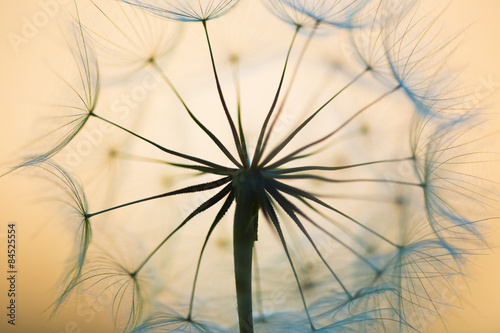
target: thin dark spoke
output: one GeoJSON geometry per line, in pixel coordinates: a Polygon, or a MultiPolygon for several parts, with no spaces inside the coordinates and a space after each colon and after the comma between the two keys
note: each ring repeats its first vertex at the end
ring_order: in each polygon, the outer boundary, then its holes
{"type": "Polygon", "coordinates": [[[127,153],[118,151],[112,155],[117,158],[127,159],[127,160],[147,162],[153,163],[164,164],[176,167],[187,169],[194,170],[204,173],[214,174],[221,175],[230,175],[234,173],[236,169],[221,170],[199,165],[189,165],[170,162],[159,159],[146,157],[127,153]]]}
{"type": "MultiPolygon", "coordinates": [[[[272,164],[273,168],[278,167],[290,161],[289,159],[305,150],[323,142],[331,137],[337,133],[347,125],[361,114],[391,94],[401,88],[398,86],[385,93],[369,104],[358,111],[343,123],[334,130],[325,136],[319,139],[296,150],[285,157],[276,162],[272,164]]],[[[266,165],[262,164],[264,166],[266,165]]]]}
{"type": "Polygon", "coordinates": [[[311,32],[308,37],[304,46],[299,56],[298,60],[291,78],[290,83],[281,103],[277,113],[272,122],[266,134],[264,141],[260,150],[259,160],[266,148],[268,143],[272,132],[283,110],[289,95],[302,61],[303,58],[318,27],[320,22],[317,20],[311,32]]]}
{"type": "Polygon", "coordinates": [[[268,163],[282,150],[283,150],[294,137],[312,120],[331,102],[343,92],[361,78],[369,70],[366,69],[349,82],[349,83],[337,92],[325,103],[309,117],[300,124],[289,136],[268,155],[262,163],[264,165],[268,163]]]}
{"type": "Polygon", "coordinates": [[[192,218],[210,208],[216,204],[229,194],[232,190],[232,184],[228,184],[228,185],[215,195],[206,201],[197,208],[175,229],[156,247],[133,273],[135,276],[144,266],[163,245],[176,233],[189,222],[192,218]]]}
{"type": "Polygon", "coordinates": [[[307,171],[334,171],[348,169],[358,167],[371,165],[385,163],[400,162],[410,160],[414,159],[410,157],[408,158],[395,159],[381,160],[368,162],[349,165],[337,166],[332,167],[326,166],[310,166],[300,167],[281,169],[277,169],[275,170],[271,169],[272,165],[268,167],[264,168],[264,170],[268,170],[274,174],[280,175],[298,172],[307,171]]]}
{"type": "Polygon", "coordinates": [[[206,20],[202,21],[202,22],[209,49],[212,66],[216,82],[217,89],[223,108],[225,114],[229,124],[233,137],[239,156],[244,164],[244,156],[240,142],[240,138],[239,137],[234,123],[228,109],[222,90],[216,68],[215,61],[210,40],[208,32],[206,20]]]}
{"type": "MultiPolygon", "coordinates": [[[[294,208],[296,212],[307,220],[314,226],[333,239],[347,249],[373,269],[376,273],[380,271],[380,269],[376,267],[368,260],[364,257],[358,252],[330,232],[325,229],[300,210],[298,208],[294,208]]],[[[359,244],[363,245],[365,244],[363,244],[359,242],[359,244]]],[[[348,296],[352,296],[350,295],[348,294],[348,296]]]]}
{"type": "Polygon", "coordinates": [[[187,315],[187,320],[191,319],[194,300],[196,286],[199,274],[202,258],[207,244],[213,232],[220,221],[224,216],[227,212],[231,206],[234,200],[234,190],[228,195],[226,200],[221,208],[217,214],[208,232],[201,250],[198,261],[194,280],[192,290],[189,306],[188,317],[187,315]]]}
{"type": "Polygon", "coordinates": [[[259,196],[259,201],[260,205],[263,209],[265,217],[272,223],[276,230],[281,242],[288,260],[293,272],[299,291],[304,308],[310,325],[312,330],[314,331],[316,330],[313,324],[308,308],[302,288],[301,284],[299,279],[293,262],[288,249],[278,218],[276,214],[268,196],[264,194],[259,196]]]}
{"type": "MultiPolygon", "coordinates": [[[[365,248],[366,250],[366,244],[362,242],[362,241],[355,233],[355,232],[344,226],[336,221],[334,221],[331,217],[324,213],[320,211],[302,197],[298,196],[300,197],[296,197],[297,199],[314,212],[331,223],[336,227],[338,228],[347,235],[353,240],[360,246],[365,248]]],[[[337,240],[337,237],[332,237],[336,240],[337,240]]]]}
{"type": "Polygon", "coordinates": [[[389,183],[394,184],[411,186],[422,187],[425,185],[422,183],[414,183],[394,180],[384,179],[333,179],[325,177],[309,174],[299,174],[297,175],[273,175],[273,178],[280,179],[296,180],[299,179],[309,179],[322,181],[334,183],[345,183],[366,182],[389,183]]]}
{"type": "Polygon", "coordinates": [[[297,197],[301,197],[307,199],[316,203],[344,217],[358,225],[381,239],[397,248],[398,245],[363,224],[355,219],[317,198],[313,195],[307,192],[283,183],[279,182],[275,180],[270,180],[273,186],[278,190],[293,196],[297,197]]]}
{"type": "Polygon", "coordinates": [[[243,160],[243,164],[247,169],[249,166],[249,159],[247,146],[242,123],[241,97],[241,89],[239,81],[239,59],[232,59],[231,63],[233,70],[233,78],[235,86],[237,107],[238,124],[238,128],[240,140],[241,148],[242,146],[243,160]]]}
{"type": "Polygon", "coordinates": [[[283,83],[291,52],[297,36],[301,28],[300,26],[297,26],[296,30],[294,34],[288,50],[284,66],[280,80],[277,91],[270,109],[266,117],[261,129],[252,162],[252,166],[256,166],[261,158],[261,148],[267,128],[269,122],[276,106],[282,87],[283,83]]]}
{"type": "Polygon", "coordinates": [[[91,115],[120,129],[144,141],[169,154],[186,159],[192,161],[217,169],[222,170],[230,170],[232,169],[208,161],[203,159],[181,153],[164,147],[160,145],[121,126],[96,114],[92,113],[91,115]]]}
{"type": "Polygon", "coordinates": [[[225,154],[228,159],[238,167],[243,167],[232,155],[217,137],[205,126],[196,118],[187,105],[175,87],[166,74],[158,64],[154,60],[150,62],[152,65],[171,89],[178,98],[193,121],[208,135],[221,151],[225,154]]]}
{"type": "Polygon", "coordinates": [[[295,223],[301,231],[306,237],[313,247],[315,251],[338,283],[343,290],[347,297],[350,299],[353,298],[351,294],[338,276],[333,270],[321,253],[307,231],[296,215],[294,211],[298,211],[296,207],[275,189],[272,186],[266,189],[268,192],[276,201],[283,209],[287,214],[295,223]]]}
{"type": "Polygon", "coordinates": [[[205,191],[217,188],[227,183],[231,180],[231,177],[226,177],[215,181],[191,186],[181,189],[142,199],[130,202],[113,207],[94,213],[85,215],[89,218],[105,213],[125,207],[136,204],[148,201],[171,196],[182,194],[193,193],[198,192],[205,191]]]}

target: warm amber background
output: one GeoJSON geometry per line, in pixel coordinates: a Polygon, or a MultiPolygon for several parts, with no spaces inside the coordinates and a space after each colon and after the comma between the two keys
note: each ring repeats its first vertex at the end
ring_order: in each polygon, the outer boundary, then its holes
{"type": "MultiPolygon", "coordinates": [[[[66,238],[53,237],[57,231],[49,213],[37,203],[37,184],[29,178],[12,175],[0,181],[0,332],[44,333],[109,332],[106,314],[98,308],[94,309],[95,319],[89,315],[75,317],[70,309],[55,319],[48,321],[48,314],[44,312],[54,298],[54,286],[60,275],[66,249],[70,248],[66,238]],[[18,292],[17,327],[6,326],[6,287],[4,275],[6,258],[5,233],[7,224],[14,220],[18,226],[18,292]]],[[[43,72],[37,69],[44,65],[37,53],[46,48],[47,29],[43,29],[26,45],[22,45],[17,55],[7,41],[8,32],[20,33],[24,18],[30,18],[41,9],[37,0],[6,1],[2,0],[0,6],[0,160],[2,168],[25,142],[34,123],[30,112],[34,112],[36,104],[43,100],[38,84],[43,81],[43,72]]],[[[500,2],[496,0],[454,0],[446,15],[458,29],[474,22],[468,30],[466,42],[460,52],[460,62],[469,64],[470,82],[474,85],[491,75],[494,82],[500,82],[500,2]]],[[[461,310],[451,311],[445,314],[449,332],[458,333],[478,332],[483,333],[500,333],[500,250],[494,250],[492,255],[476,258],[473,279],[470,283],[470,294],[463,296],[461,310]]],[[[491,245],[500,244],[500,235],[498,231],[491,238],[491,245]]],[[[429,331],[435,333],[445,332],[440,324],[429,331]]]]}

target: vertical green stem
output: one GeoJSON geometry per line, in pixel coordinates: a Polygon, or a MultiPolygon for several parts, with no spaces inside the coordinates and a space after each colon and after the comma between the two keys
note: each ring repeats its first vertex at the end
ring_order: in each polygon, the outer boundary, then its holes
{"type": "Polygon", "coordinates": [[[238,188],[236,199],[236,207],[234,219],[233,241],[235,274],[238,314],[240,333],[253,333],[252,302],[252,259],[254,242],[256,241],[257,231],[257,223],[259,206],[255,195],[253,195],[251,190],[243,188],[238,188]]]}

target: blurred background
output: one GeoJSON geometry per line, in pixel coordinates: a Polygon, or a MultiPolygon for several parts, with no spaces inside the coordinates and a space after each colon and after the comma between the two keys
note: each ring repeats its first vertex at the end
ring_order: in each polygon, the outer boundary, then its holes
{"type": "MultiPolygon", "coordinates": [[[[0,178],[0,310],[0,332],[75,333],[95,333],[112,331],[104,306],[97,304],[81,307],[72,304],[57,317],[49,320],[50,311],[46,311],[54,300],[57,283],[63,271],[65,260],[72,247],[71,240],[63,230],[58,238],[58,224],[53,220],[54,214],[39,204],[43,197],[40,193],[41,185],[29,176],[23,178],[22,174],[0,178]],[[6,268],[6,237],[7,225],[13,222],[17,224],[18,244],[17,319],[15,328],[6,324],[7,285],[5,276],[6,268]]],[[[31,132],[37,125],[32,114],[44,100],[45,87],[40,86],[48,72],[44,56],[53,47],[49,40],[58,36],[51,36],[58,17],[64,15],[65,7],[73,6],[72,1],[66,0],[54,1],[22,0],[22,1],[0,1],[0,165],[4,167],[13,160],[19,150],[29,143],[25,138],[32,138],[31,132]],[[50,1],[58,6],[47,6],[50,1]]],[[[450,30],[467,28],[466,38],[462,47],[458,52],[458,61],[466,66],[465,71],[472,86],[478,86],[478,93],[500,88],[500,23],[498,19],[500,4],[498,0],[453,0],[445,15],[450,23],[450,30]]],[[[447,332],[462,333],[476,332],[483,333],[500,333],[500,249],[495,249],[500,243],[500,231],[492,230],[488,240],[492,248],[491,254],[473,258],[470,269],[470,282],[460,301],[442,314],[447,330],[438,322],[428,330],[433,333],[447,332]]],[[[486,106],[491,108],[491,112],[499,112],[498,96],[486,100],[486,106]]]]}

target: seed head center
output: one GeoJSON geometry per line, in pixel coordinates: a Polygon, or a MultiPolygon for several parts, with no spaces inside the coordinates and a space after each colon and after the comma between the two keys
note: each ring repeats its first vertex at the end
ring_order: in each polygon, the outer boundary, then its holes
{"type": "Polygon", "coordinates": [[[255,195],[264,191],[266,186],[266,179],[263,174],[262,170],[258,169],[245,168],[239,170],[234,174],[233,179],[233,184],[234,188],[238,191],[243,191],[250,194],[255,195]]]}

